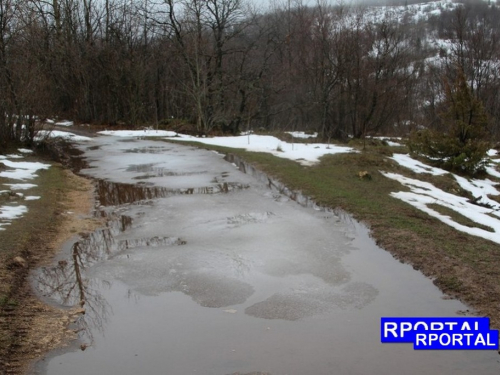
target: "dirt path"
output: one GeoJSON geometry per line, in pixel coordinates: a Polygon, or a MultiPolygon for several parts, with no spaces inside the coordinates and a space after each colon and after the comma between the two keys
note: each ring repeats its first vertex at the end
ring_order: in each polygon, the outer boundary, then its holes
{"type": "MultiPolygon", "coordinates": [[[[215,153],[183,146],[136,139],[123,140],[113,137],[99,137],[80,147],[89,162],[88,168],[80,172],[106,182],[99,185],[100,211],[112,220],[105,230],[99,231],[78,246],[76,254],[81,260],[90,259],[85,273],[68,259],[64,272],[46,272],[40,282],[59,292],[66,285],[77,285],[76,298],[85,297],[86,314],[80,318],[88,331],[80,342],[93,346],[92,350],[51,353],[38,368],[42,374],[58,375],[100,373],[130,374],[167,372],[175,374],[196,373],[208,375],[265,373],[278,374],[388,374],[405,367],[407,374],[437,373],[444,374],[499,374],[496,352],[415,352],[410,345],[385,346],[380,343],[380,316],[455,316],[467,307],[457,301],[445,299],[431,281],[407,265],[403,265],[374,244],[364,229],[338,213],[298,205],[286,193],[286,189],[248,166],[237,169],[215,153]],[[67,279],[73,270],[73,280],[67,279]]],[[[65,301],[68,293],[60,293],[65,301]]]]}
{"type": "Polygon", "coordinates": [[[53,210],[52,219],[45,228],[25,228],[26,235],[30,237],[21,248],[15,249],[8,254],[2,253],[0,276],[1,283],[8,288],[8,296],[3,297],[13,301],[2,304],[0,312],[0,328],[2,335],[0,374],[21,374],[27,371],[33,359],[38,358],[51,349],[62,346],[76,334],[67,327],[78,311],[74,309],[65,311],[46,305],[37,298],[32,291],[29,280],[30,271],[39,266],[51,262],[54,256],[62,247],[64,243],[79,233],[92,231],[101,223],[90,216],[94,201],[93,194],[94,187],[90,180],[77,176],[68,170],[62,170],[61,175],[69,191],[61,192],[55,207],[49,206],[45,209],[53,210]]]}
{"type": "MultiPolygon", "coordinates": [[[[63,311],[41,303],[31,290],[28,278],[30,270],[53,261],[54,256],[70,238],[81,232],[91,232],[103,223],[89,217],[93,204],[93,183],[64,170],[64,178],[72,188],[69,192],[64,192],[64,199],[54,211],[54,219],[41,235],[32,236],[27,245],[18,252],[25,262],[15,261],[13,256],[3,259],[0,253],[0,284],[7,280],[12,283],[11,295],[15,295],[17,303],[0,306],[0,333],[8,332],[9,336],[5,341],[9,344],[5,352],[0,346],[0,374],[19,374],[27,372],[33,359],[40,358],[50,349],[65,346],[76,333],[67,326],[79,316],[78,308],[63,311]],[[8,268],[3,269],[1,264],[7,264],[8,268]]],[[[256,220],[252,210],[249,215],[228,216],[232,226],[239,226],[242,218],[256,220]]],[[[250,306],[247,315],[268,316],[263,310],[264,303],[256,304],[258,308],[250,306]]],[[[137,147],[133,149],[133,163],[146,150],[156,150],[157,145],[143,148],[137,147]]],[[[141,173],[142,178],[150,178],[149,174],[145,177],[143,168],[151,168],[152,164],[133,164],[131,169],[141,173]]],[[[236,317],[236,309],[226,309],[226,316],[236,317]]],[[[164,170],[155,164],[154,172],[167,175],[164,170]]],[[[239,257],[231,260],[240,266],[245,263],[239,257]]],[[[188,305],[186,311],[195,311],[195,306],[188,305]]],[[[206,316],[200,312],[200,322],[206,316]]],[[[227,325],[225,320],[221,325],[221,330],[227,325]]],[[[182,316],[171,320],[182,321],[182,316]]],[[[125,294],[124,289],[117,294],[125,294]]],[[[115,309],[119,311],[129,311],[125,309],[115,309]]],[[[245,324],[237,324],[236,329],[245,324]]],[[[226,178],[224,171],[220,176],[226,178]]],[[[224,198],[223,205],[228,205],[224,198]]],[[[189,247],[184,245],[183,250],[189,247]]],[[[278,339],[282,341],[281,334],[278,339]]],[[[174,311],[171,317],[175,317],[174,311]]],[[[120,159],[124,156],[119,154],[120,159]]]]}

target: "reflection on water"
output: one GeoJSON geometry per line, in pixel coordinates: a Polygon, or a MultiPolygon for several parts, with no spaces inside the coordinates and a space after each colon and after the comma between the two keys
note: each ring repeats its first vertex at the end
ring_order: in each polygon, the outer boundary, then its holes
{"type": "Polygon", "coordinates": [[[110,306],[99,291],[112,285],[105,281],[99,281],[95,279],[88,279],[85,274],[85,271],[88,266],[88,259],[97,258],[97,254],[89,254],[88,249],[84,246],[89,243],[84,241],[82,242],[77,242],[72,246],[71,253],[71,257],[67,260],[59,261],[56,265],[48,267],[41,268],[34,279],[34,287],[41,295],[57,303],[67,307],[81,306],[80,314],[75,322],[77,325],[82,339],[89,342],[93,342],[93,334],[94,330],[101,332],[106,321],[111,311],[110,306]]]}
{"type": "Polygon", "coordinates": [[[103,206],[111,206],[137,202],[150,199],[166,197],[174,195],[207,194],[211,194],[228,193],[235,190],[247,189],[250,185],[230,182],[222,182],[211,186],[196,188],[171,189],[162,187],[152,186],[136,185],[123,183],[119,183],[102,180],[97,180],[97,190],[99,203],[103,206]]]}
{"type": "Polygon", "coordinates": [[[327,212],[334,213],[342,222],[351,224],[356,223],[352,216],[340,209],[333,209],[326,207],[321,207],[310,197],[301,193],[300,191],[292,190],[278,180],[270,177],[263,172],[257,169],[252,165],[247,163],[242,159],[236,155],[232,154],[227,154],[223,159],[231,163],[244,173],[250,175],[262,183],[266,184],[269,188],[271,190],[276,193],[273,198],[277,201],[285,201],[284,197],[287,197],[301,205],[301,206],[327,212]]]}
{"type": "Polygon", "coordinates": [[[83,234],[80,239],[72,245],[69,256],[65,260],[61,260],[52,266],[40,267],[33,279],[33,286],[38,294],[60,305],[67,307],[80,306],[79,315],[75,322],[78,326],[81,338],[91,343],[93,342],[93,331],[102,332],[103,327],[112,311],[111,307],[99,292],[112,287],[110,282],[93,278],[89,278],[86,272],[91,265],[111,258],[128,249],[144,246],[150,247],[184,245],[186,241],[175,237],[159,237],[116,240],[117,235],[132,226],[132,220],[131,216],[110,214],[101,209],[98,216],[109,218],[105,228],[99,229],[89,234],[83,234]]]}
{"type": "Polygon", "coordinates": [[[156,167],[157,163],[147,163],[145,164],[135,164],[129,165],[126,169],[127,172],[133,172],[144,173],[144,174],[133,177],[134,180],[138,180],[145,179],[162,177],[183,176],[188,176],[203,175],[209,172],[205,170],[200,171],[182,172],[178,172],[172,171],[164,167],[156,167]]]}
{"type": "Polygon", "coordinates": [[[157,154],[164,153],[171,150],[171,148],[164,147],[158,146],[150,146],[148,147],[134,148],[125,150],[126,153],[142,153],[157,154]]]}
{"type": "Polygon", "coordinates": [[[444,301],[432,283],[376,247],[366,234],[361,240],[357,225],[336,224],[351,217],[316,205],[314,201],[274,180],[235,157],[225,158],[254,179],[234,171],[217,156],[176,146],[163,157],[158,157],[153,143],[134,141],[135,153],[125,155],[125,144],[111,144],[104,150],[95,149],[92,175],[121,182],[95,180],[99,207],[96,215],[108,221],[106,227],[81,238],[70,250],[68,258],[38,271],[36,285],[42,295],[64,305],[82,307],[85,313],[77,318],[84,336],[90,341],[95,334],[95,350],[62,354],[45,361],[45,372],[52,375],[81,374],[196,373],[209,375],[236,374],[256,375],[275,374],[377,374],[398,373],[398,369],[405,368],[408,374],[436,373],[447,374],[498,374],[498,365],[485,353],[415,353],[407,345],[384,347],[379,342],[379,317],[391,314],[397,316],[434,314],[447,317],[463,306],[455,301],[444,301]],[[171,170],[188,175],[207,169],[206,175],[186,178],[169,177],[136,185],[130,183],[136,175],[166,174],[171,170]],[[106,336],[97,334],[106,322],[106,336]],[[289,201],[294,201],[313,210],[305,209],[289,201]],[[240,183],[227,182],[227,177],[240,183]]]}
{"type": "MultiPolygon", "coordinates": [[[[99,291],[107,290],[112,286],[109,282],[89,277],[87,271],[92,265],[120,255],[129,256],[126,250],[137,248],[180,246],[185,245],[186,241],[178,237],[166,236],[154,236],[146,238],[135,238],[119,239],[119,235],[133,226],[133,220],[131,216],[119,214],[121,205],[132,203],[144,204],[149,200],[177,195],[228,193],[233,190],[247,189],[250,185],[223,181],[230,173],[224,172],[211,180],[212,186],[196,188],[172,189],[162,187],[112,182],[104,180],[96,180],[96,192],[100,206],[95,215],[106,219],[106,227],[82,236],[72,247],[68,259],[59,261],[56,265],[41,268],[36,275],[34,285],[40,294],[59,304],[69,307],[80,306],[84,312],[77,321],[83,337],[93,342],[92,332],[94,328],[100,333],[111,312],[111,308],[99,291]]],[[[191,274],[188,282],[182,278],[179,285],[175,284],[172,290],[179,290],[189,295],[202,306],[217,307],[239,304],[254,292],[250,285],[242,284],[239,289],[235,278],[230,280],[230,287],[225,287],[224,280],[218,280],[216,290],[225,292],[218,296],[207,293],[207,286],[215,283],[204,276],[191,274]],[[232,296],[236,290],[238,295],[232,296]]],[[[312,296],[300,307],[295,300],[291,301],[294,306],[288,306],[281,295],[275,294],[269,298],[246,309],[248,315],[269,319],[295,320],[303,316],[303,309],[314,311],[322,309],[314,307],[324,296],[317,297],[312,296]],[[280,305],[284,308],[282,314],[276,314],[274,307],[272,317],[265,315],[269,312],[268,305],[280,305]],[[275,298],[281,302],[276,303],[275,298]]],[[[233,156],[228,156],[225,160],[237,164],[239,169],[265,183],[278,199],[289,198],[304,206],[320,209],[312,200],[298,192],[292,191],[278,181],[272,179],[252,166],[233,156]]],[[[272,212],[250,212],[226,217],[228,228],[237,228],[247,224],[263,223],[276,215],[272,212]]],[[[369,303],[377,293],[368,293],[370,297],[359,301],[344,301],[347,297],[341,294],[332,294],[331,298],[335,305],[352,305],[369,303]]],[[[169,174],[163,168],[155,169],[155,163],[129,165],[127,171],[143,173],[151,172],[169,174]]],[[[153,152],[163,148],[135,149],[131,152],[153,152]]],[[[203,172],[186,172],[185,175],[207,173],[203,172]]],[[[335,276],[344,275],[336,269],[335,276]]]]}

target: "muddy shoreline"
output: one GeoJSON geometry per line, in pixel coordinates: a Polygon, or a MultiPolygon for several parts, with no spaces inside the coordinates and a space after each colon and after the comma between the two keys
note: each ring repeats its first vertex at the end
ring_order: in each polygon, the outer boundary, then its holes
{"type": "MultiPolygon", "coordinates": [[[[93,232],[103,222],[91,216],[94,205],[94,186],[91,180],[76,175],[68,169],[63,169],[62,176],[69,190],[60,196],[60,200],[55,207],[49,206],[46,210],[53,210],[51,224],[47,227],[36,230],[36,236],[32,235],[24,247],[16,252],[24,262],[23,264],[11,264],[7,266],[8,278],[10,286],[10,293],[16,301],[15,305],[3,307],[0,313],[0,321],[8,335],[9,341],[3,349],[0,371],[1,374],[19,374],[26,373],[31,368],[33,361],[37,360],[46,353],[53,349],[67,345],[75,336],[74,330],[68,327],[78,314],[77,308],[64,310],[43,302],[35,295],[30,282],[30,274],[37,268],[51,263],[62,248],[63,244],[80,234],[93,232]]],[[[26,232],[30,233],[35,228],[26,228],[26,232]]],[[[51,168],[61,168],[55,165],[51,168]]]]}
{"type": "MultiPolygon", "coordinates": [[[[338,216],[331,210],[319,207],[311,199],[298,193],[291,191],[281,183],[256,170],[252,166],[238,158],[226,157],[226,161],[234,164],[240,170],[252,176],[261,184],[270,189],[255,194],[243,189],[229,193],[229,188],[223,188],[218,191],[204,188],[198,192],[199,187],[185,189],[186,186],[197,186],[185,183],[184,188],[177,189],[177,185],[171,186],[170,184],[155,186],[151,181],[135,183],[133,173],[150,173],[148,177],[154,173],[161,178],[168,176],[176,178],[182,169],[182,176],[186,175],[183,168],[178,165],[174,172],[164,173],[168,168],[154,164],[154,156],[146,163],[139,163],[136,157],[130,158],[130,162],[123,165],[113,164],[117,160],[122,159],[121,153],[126,152],[122,146],[114,144],[115,159],[112,159],[111,164],[107,162],[101,163],[102,170],[98,171],[99,165],[93,165],[97,169],[85,170],[95,178],[99,187],[99,178],[106,178],[109,174],[107,168],[121,171],[123,179],[111,175],[109,181],[99,188],[107,198],[99,198],[101,216],[112,219],[113,223],[106,225],[107,231],[99,230],[94,233],[100,238],[111,238],[109,242],[97,249],[97,253],[92,250],[92,240],[85,247],[90,248],[90,252],[73,252],[73,256],[83,259],[90,259],[91,264],[97,264],[97,269],[90,278],[95,277],[99,270],[104,271],[104,278],[98,279],[110,284],[107,288],[100,290],[104,299],[110,299],[120,307],[111,309],[116,312],[107,325],[107,337],[117,333],[122,333],[123,329],[112,325],[114,321],[118,322],[122,319],[130,320],[132,316],[126,315],[130,306],[124,309],[121,300],[118,296],[130,295],[137,300],[134,306],[144,308],[138,316],[157,313],[159,308],[163,309],[167,306],[182,306],[189,311],[201,314],[196,321],[202,323],[204,314],[208,314],[214,321],[215,327],[219,324],[223,330],[225,318],[214,315],[219,308],[226,308],[226,314],[235,314],[240,310],[242,315],[232,315],[241,322],[241,326],[235,326],[234,330],[259,324],[259,319],[271,319],[274,323],[265,323],[278,329],[276,339],[284,335],[290,336],[291,340],[286,340],[287,344],[293,342],[294,332],[304,325],[313,330],[318,329],[313,320],[301,319],[325,312],[325,319],[331,319],[330,312],[336,309],[344,310],[354,308],[353,312],[372,302],[378,293],[377,288],[362,282],[354,283],[351,289],[342,287],[349,279],[349,274],[337,260],[333,261],[335,272],[323,268],[323,261],[314,264],[313,268],[323,280],[307,278],[303,281],[299,281],[296,277],[302,274],[309,274],[310,271],[300,270],[301,265],[311,261],[310,256],[318,256],[324,260],[332,255],[331,251],[310,253],[307,241],[296,250],[292,251],[292,257],[297,256],[300,260],[296,265],[288,263],[283,265],[273,260],[270,264],[276,266],[276,270],[259,261],[263,255],[269,256],[269,251],[257,256],[253,255],[256,249],[261,249],[270,244],[264,241],[254,248],[247,248],[239,249],[235,255],[230,251],[231,245],[238,236],[254,236],[242,224],[260,225],[258,223],[276,222],[280,221],[280,216],[268,211],[268,207],[262,205],[262,198],[274,201],[277,206],[273,206],[279,212],[278,206],[284,209],[286,197],[318,213],[325,212],[325,216],[319,221],[328,220],[337,220],[338,216]],[[197,230],[190,231],[191,224],[190,219],[194,225],[213,227],[227,234],[238,233],[232,242],[227,238],[222,241],[222,246],[217,245],[213,252],[206,253],[207,245],[204,238],[200,238],[197,230]],[[233,216],[234,209],[227,209],[228,200],[234,199],[240,205],[244,200],[236,198],[242,195],[246,197],[258,195],[261,203],[252,203],[252,207],[245,208],[251,212],[233,216]],[[279,294],[288,291],[289,285],[284,285],[277,287],[275,295],[271,296],[266,293],[269,286],[259,291],[259,288],[271,281],[275,284],[284,280],[292,285],[297,282],[292,294],[279,294]],[[221,212],[224,212],[222,221],[205,216],[212,204],[217,206],[221,212]],[[188,203],[194,199],[198,202],[195,210],[203,219],[196,218],[187,219],[193,212],[188,203]],[[206,273],[195,274],[199,269],[197,264],[200,260],[203,264],[202,272],[215,273],[213,279],[206,273]],[[118,265],[120,276],[113,281],[106,281],[114,278],[113,264],[118,265]],[[153,296],[166,292],[165,299],[170,299],[170,303],[163,305],[160,301],[165,301],[162,297],[157,299],[153,296]],[[142,259],[149,259],[150,256],[152,263],[147,263],[147,269],[140,270],[142,259]],[[247,273],[257,280],[253,285],[245,283],[247,273]],[[170,212],[170,217],[166,222],[164,215],[160,221],[157,216],[160,212],[170,212]],[[158,230],[166,234],[180,235],[178,238],[158,236],[158,230]],[[260,270],[266,270],[264,280],[260,279],[262,272],[253,273],[256,267],[260,270]],[[182,217],[183,224],[178,228],[175,217],[182,217]],[[147,277],[145,273],[162,275],[162,278],[147,277]],[[231,274],[231,287],[226,286],[225,280],[231,274]],[[327,294],[339,287],[340,293],[333,295],[327,294]],[[225,293],[210,292],[211,287],[215,291],[224,289],[225,293]],[[280,306],[295,306],[296,309],[284,309],[280,306]],[[209,307],[211,311],[197,309],[201,306],[205,308],[209,307]],[[127,229],[130,224],[134,233],[130,233],[127,229]],[[227,251],[236,258],[225,256],[227,251]],[[203,243],[203,249],[197,246],[196,243],[203,243]],[[148,301],[144,304],[136,303],[141,300],[148,301]],[[308,255],[304,259],[300,258],[305,255],[304,249],[308,255]],[[152,224],[152,220],[163,225],[152,224]],[[216,257],[219,263],[212,263],[216,257]],[[181,234],[187,229],[185,237],[181,234]],[[144,204],[135,204],[139,200],[144,204]],[[148,228],[142,232],[139,228],[148,228]],[[105,262],[99,262],[104,259],[110,259],[105,262]],[[297,322],[292,325],[286,322],[297,322]],[[251,297],[255,289],[256,295],[251,297]],[[244,302],[250,297],[248,304],[244,302]],[[119,206],[117,211],[113,206],[119,206]],[[163,228],[169,228],[167,233],[163,228]],[[192,267],[189,262],[195,262],[192,267]],[[307,288],[313,288],[310,293],[307,288]],[[161,255],[166,253],[171,255],[161,255]]],[[[376,285],[381,282],[385,286],[385,290],[380,289],[381,295],[378,302],[374,302],[376,311],[375,315],[380,316],[385,310],[398,312],[399,308],[393,304],[392,292],[388,294],[387,289],[395,289],[401,299],[407,299],[404,285],[408,286],[413,285],[400,282],[401,286],[387,280],[380,280],[375,271],[370,269],[375,263],[380,267],[385,267],[386,262],[392,264],[384,274],[389,277],[403,280],[411,274],[410,278],[417,277],[419,288],[415,292],[423,294],[417,298],[425,298],[426,293],[430,293],[436,304],[441,305],[440,298],[429,286],[430,282],[415,272],[408,272],[408,266],[401,267],[383,251],[374,250],[370,253],[371,244],[365,243],[356,245],[356,250],[348,257],[350,266],[357,267],[362,266],[362,273],[357,276],[365,275],[376,285]]],[[[82,353],[74,352],[62,354],[59,352],[47,357],[46,366],[39,371],[50,373],[64,373],[69,368],[79,368],[86,365],[85,359],[95,355],[97,359],[107,361],[98,352],[93,350],[82,353]]],[[[136,356],[146,355],[146,348],[154,351],[154,347],[134,348],[133,343],[124,343],[120,341],[120,351],[128,352],[127,361],[132,366],[137,364],[136,356]]],[[[46,269],[58,279],[58,274],[65,274],[74,273],[78,285],[78,264],[71,265],[69,263],[46,269]]],[[[456,311],[447,307],[442,310],[430,308],[425,303],[421,306],[416,306],[409,300],[404,305],[423,314],[427,311],[447,311],[452,314],[456,311]]],[[[182,324],[193,325],[186,321],[182,311],[170,311],[171,322],[175,321],[179,328],[182,324]]],[[[231,170],[221,165],[217,179],[212,179],[211,183],[219,183],[219,178],[226,178],[228,174],[234,177],[231,172],[220,172],[231,170]]],[[[170,355],[175,359],[179,358],[180,353],[176,353],[176,348],[170,348],[157,360],[161,361],[165,356],[170,355]]],[[[268,335],[255,326],[256,331],[246,332],[256,340],[261,340],[260,335],[268,335]]],[[[337,335],[333,333],[327,337],[322,337],[325,342],[325,347],[336,347],[331,340],[337,335]]],[[[132,150],[141,150],[147,153],[155,154],[157,148],[146,142],[147,147],[132,150]]],[[[85,307],[91,306],[77,294],[72,297],[73,305],[83,301],[85,307]]],[[[160,339],[152,332],[142,337],[136,337],[140,340],[145,339],[153,341],[160,339]]],[[[260,350],[250,341],[246,350],[251,352],[260,350]]],[[[277,250],[279,254],[278,258],[283,260],[291,254],[277,250]]],[[[348,243],[352,240],[340,233],[339,241],[348,243]]],[[[135,322],[141,325],[146,333],[150,328],[146,322],[135,322]]],[[[358,343],[361,348],[380,350],[373,346],[358,343]]],[[[107,344],[103,339],[99,338],[96,344],[101,348],[107,344]]],[[[351,333],[343,331],[336,333],[351,338],[351,333]]],[[[185,150],[178,150],[174,148],[171,152],[170,157],[185,150]]],[[[442,306],[459,306],[454,302],[445,302],[442,306]]],[[[184,339],[182,330],[172,337],[184,339]]],[[[351,318],[350,314],[340,313],[346,320],[344,324],[351,318]]],[[[410,356],[404,355],[403,358],[414,361],[416,354],[410,356]]],[[[205,356],[209,356],[210,351],[206,347],[201,353],[205,356]]],[[[172,363],[173,368],[183,369],[184,364],[178,362],[177,367],[172,363]]],[[[272,368],[272,361],[267,364],[271,367],[259,366],[261,370],[272,368]]],[[[338,257],[347,253],[352,250],[340,250],[338,257]]],[[[89,365],[97,366],[98,361],[90,360],[89,365]]],[[[259,234],[265,231],[265,226],[261,226],[259,234]]],[[[320,365],[321,369],[319,373],[325,373],[325,368],[320,365]]],[[[136,147],[128,142],[126,147],[131,148],[136,147]]],[[[86,345],[88,340],[82,339],[82,345],[86,345]]],[[[322,244],[319,248],[327,249],[326,244],[322,244]]],[[[103,369],[110,364],[102,362],[103,369]]],[[[279,248],[277,243],[269,248],[279,248]]],[[[242,367],[247,373],[251,368],[242,367]]],[[[295,215],[283,215],[289,219],[295,215]]],[[[101,155],[109,156],[108,150],[101,155]]],[[[207,340],[217,336],[206,336],[207,340]]],[[[403,308],[404,314],[408,315],[408,311],[403,308]]],[[[310,352],[312,359],[317,355],[310,352]]],[[[92,151],[99,151],[93,145],[92,151]]],[[[238,355],[229,353],[228,361],[231,356],[238,355]]],[[[378,364],[383,367],[385,360],[378,364]]],[[[206,168],[197,164],[196,168],[206,168]]],[[[353,362],[351,366],[361,366],[353,362]]],[[[222,367],[222,371],[231,372],[222,367]]],[[[113,348],[116,344],[108,343],[113,348]]],[[[353,314],[364,314],[360,311],[353,314]]],[[[207,328],[199,326],[203,331],[207,328]]],[[[114,143],[108,143],[109,148],[114,143]]],[[[377,335],[372,333],[372,339],[377,335]]],[[[215,233],[210,230],[207,234],[215,233]]],[[[278,237],[284,240],[285,236],[278,237]]],[[[309,237],[305,235],[300,239],[309,237]]],[[[268,234],[268,239],[273,237],[268,234]]],[[[162,344],[168,345],[167,341],[162,344]]],[[[142,146],[141,142],[136,143],[142,146]]],[[[244,181],[248,182],[245,176],[244,181]]],[[[239,246],[244,246],[242,242],[239,246]]],[[[279,371],[275,369],[273,373],[279,371]]]]}
{"type": "MultiPolygon", "coordinates": [[[[99,179],[92,180],[88,178],[80,177],[67,170],[67,178],[72,180],[77,188],[68,195],[64,210],[72,213],[62,221],[63,225],[58,225],[57,230],[47,237],[49,251],[34,256],[30,264],[29,271],[41,266],[49,266],[65,244],[78,233],[80,240],[94,233],[96,229],[106,227],[105,221],[117,220],[118,226],[126,227],[126,218],[108,218],[102,209],[100,215],[92,215],[96,201],[102,205],[111,204],[121,204],[139,199],[147,199],[175,194],[193,194],[195,191],[168,191],[145,186],[142,190],[137,188],[131,196],[125,185],[120,188],[113,187],[99,179]],[[121,193],[112,195],[109,201],[103,202],[98,191],[103,189],[109,191],[121,191],[121,193]],[[101,216],[99,219],[92,216],[101,216]]],[[[27,277],[27,270],[25,270],[24,279],[20,284],[18,289],[22,299],[22,305],[27,314],[18,314],[16,329],[22,339],[21,344],[9,354],[9,362],[5,364],[5,374],[18,374],[33,370],[28,364],[40,359],[50,350],[63,347],[73,343],[77,335],[77,329],[68,327],[74,322],[78,320],[82,313],[83,300],[75,301],[73,309],[60,309],[40,301],[31,290],[27,277]]],[[[313,200],[289,189],[278,181],[257,170],[253,166],[236,156],[229,154],[225,158],[227,162],[234,163],[242,172],[252,175],[271,188],[295,201],[305,207],[319,208],[313,200]]],[[[72,149],[65,149],[60,155],[68,168],[72,168],[77,171],[85,164],[72,149]]],[[[229,192],[230,185],[221,185],[221,191],[229,192]]]]}

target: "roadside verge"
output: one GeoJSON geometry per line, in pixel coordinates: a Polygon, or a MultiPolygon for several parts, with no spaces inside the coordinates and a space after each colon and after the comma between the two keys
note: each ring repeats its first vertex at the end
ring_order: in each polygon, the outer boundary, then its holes
{"type": "Polygon", "coordinates": [[[49,169],[41,171],[36,181],[37,185],[33,193],[39,195],[42,199],[30,202],[28,214],[14,221],[4,231],[0,232],[0,346],[0,374],[18,374],[26,372],[31,360],[39,357],[51,349],[61,346],[76,334],[67,328],[76,312],[72,310],[61,310],[43,303],[33,294],[29,280],[30,272],[37,267],[51,262],[64,243],[79,233],[92,231],[100,223],[89,216],[93,206],[93,185],[90,180],[77,176],[59,164],[52,164],[49,169]]]}

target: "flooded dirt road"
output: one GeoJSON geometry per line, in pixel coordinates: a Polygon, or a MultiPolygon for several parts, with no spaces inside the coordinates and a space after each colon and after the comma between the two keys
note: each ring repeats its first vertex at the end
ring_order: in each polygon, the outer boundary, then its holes
{"type": "Polygon", "coordinates": [[[446,299],[431,282],[409,266],[401,264],[374,244],[363,227],[341,214],[299,205],[264,176],[243,173],[216,153],[184,146],[143,140],[126,140],[110,137],[99,137],[82,146],[89,167],[81,172],[98,179],[98,215],[108,219],[108,226],[75,243],[69,243],[52,266],[41,269],[33,278],[33,284],[45,301],[70,306],[81,304],[86,313],[78,316],[81,340],[69,350],[53,353],[37,365],[36,374],[209,374],[336,375],[353,374],[500,374],[500,358],[496,352],[413,351],[412,345],[380,344],[380,316],[456,316],[468,308],[457,301],[446,299]]]}

